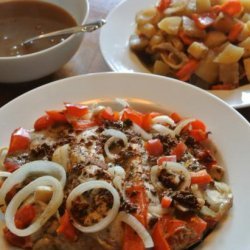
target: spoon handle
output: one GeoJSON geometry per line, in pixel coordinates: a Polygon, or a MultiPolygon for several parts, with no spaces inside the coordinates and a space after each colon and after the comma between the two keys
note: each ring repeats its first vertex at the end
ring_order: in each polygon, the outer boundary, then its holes
{"type": "Polygon", "coordinates": [[[86,25],[77,26],[61,30],[48,33],[44,34],[28,39],[23,42],[24,45],[27,44],[31,43],[36,40],[45,38],[58,36],[62,35],[66,35],[78,33],[83,32],[91,32],[96,30],[103,26],[106,22],[103,18],[99,20],[92,23],[84,24],[86,25]]]}

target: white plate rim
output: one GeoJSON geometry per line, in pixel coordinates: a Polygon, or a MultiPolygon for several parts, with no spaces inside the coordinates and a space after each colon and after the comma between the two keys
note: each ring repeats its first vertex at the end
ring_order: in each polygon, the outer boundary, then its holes
{"type": "MultiPolygon", "coordinates": [[[[154,5],[157,2],[154,0],[123,0],[110,11],[106,18],[107,23],[100,32],[99,42],[102,55],[105,61],[110,68],[112,70],[116,72],[138,72],[147,73],[151,74],[139,60],[139,59],[129,51],[128,44],[128,38],[133,32],[135,28],[135,24],[134,19],[137,11],[154,5]],[[117,19],[116,15],[124,15],[124,8],[130,11],[130,13],[126,12],[127,14],[125,18],[121,18],[117,19]],[[121,42],[118,36],[126,34],[127,39],[121,42]],[[118,22],[122,28],[116,29],[118,22]],[[111,36],[113,40],[109,39],[111,36]],[[142,6],[139,9],[138,6],[142,6]]],[[[209,91],[223,100],[233,107],[238,109],[245,108],[250,106],[250,84],[247,84],[236,89],[223,91],[224,90],[209,91]]]]}

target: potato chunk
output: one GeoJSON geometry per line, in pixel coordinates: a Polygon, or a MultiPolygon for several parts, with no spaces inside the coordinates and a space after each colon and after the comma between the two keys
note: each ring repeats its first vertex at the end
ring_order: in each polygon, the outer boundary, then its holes
{"type": "Polygon", "coordinates": [[[196,4],[197,10],[198,13],[209,12],[211,7],[211,3],[210,0],[196,0],[196,4]]]}
{"type": "Polygon", "coordinates": [[[194,57],[194,58],[199,59],[204,58],[206,55],[208,51],[208,48],[202,43],[198,42],[194,42],[189,46],[188,51],[188,53],[194,57]]]}
{"type": "Polygon", "coordinates": [[[250,12],[250,1],[248,0],[240,0],[240,2],[241,2],[243,6],[245,11],[248,12],[250,12]]]}
{"type": "Polygon", "coordinates": [[[162,30],[171,35],[177,35],[179,31],[180,26],[182,21],[182,18],[178,16],[174,16],[172,17],[167,17],[163,19],[158,23],[158,27],[162,30]]]}
{"type": "Polygon", "coordinates": [[[168,74],[170,71],[170,69],[168,65],[163,62],[159,60],[156,60],[154,64],[153,71],[154,74],[162,75],[164,76],[168,75],[168,74]]]}
{"type": "Polygon", "coordinates": [[[247,78],[250,83],[250,58],[248,58],[243,61],[244,62],[244,66],[247,78]]]}
{"type": "Polygon", "coordinates": [[[223,33],[219,31],[211,31],[209,32],[208,32],[204,42],[207,47],[212,48],[219,46],[224,43],[227,39],[226,35],[223,33]]]}
{"type": "Polygon", "coordinates": [[[205,58],[201,60],[198,68],[195,73],[196,75],[205,81],[209,83],[215,83],[218,77],[218,64],[214,63],[215,54],[214,52],[210,50],[205,58]]]}
{"type": "Polygon", "coordinates": [[[226,84],[238,84],[239,82],[239,63],[237,62],[238,63],[226,64],[220,64],[219,67],[219,77],[220,81],[226,84]]]}
{"type": "Polygon", "coordinates": [[[244,53],[244,48],[239,47],[234,45],[230,43],[229,43],[219,55],[215,58],[214,62],[218,63],[229,64],[237,62],[240,60],[244,53]]]}

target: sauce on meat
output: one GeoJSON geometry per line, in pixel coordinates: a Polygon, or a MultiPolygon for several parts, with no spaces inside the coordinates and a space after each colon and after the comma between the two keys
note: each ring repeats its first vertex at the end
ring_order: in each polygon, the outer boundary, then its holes
{"type": "Polygon", "coordinates": [[[29,38],[46,33],[58,30],[75,26],[77,24],[74,18],[70,14],[60,7],[53,4],[40,1],[15,0],[15,1],[0,2],[0,56],[4,57],[13,56],[18,56],[37,52],[48,48],[61,42],[67,36],[37,40],[32,45],[20,46],[19,44],[23,41],[29,38]]]}

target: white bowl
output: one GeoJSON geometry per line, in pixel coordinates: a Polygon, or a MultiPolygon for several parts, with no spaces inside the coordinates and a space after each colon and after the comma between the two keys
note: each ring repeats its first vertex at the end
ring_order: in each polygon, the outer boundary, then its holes
{"type": "MultiPolygon", "coordinates": [[[[83,36],[82,34],[76,34],[69,37],[62,42],[54,46],[44,50],[34,53],[17,57],[0,57],[0,82],[5,83],[17,83],[29,81],[41,78],[55,72],[57,70],[68,61],[69,61],[74,54],[75,54],[81,43],[83,36]]],[[[85,23],[88,16],[89,10],[89,5],[88,0],[41,0],[50,3],[57,5],[61,7],[71,14],[79,25],[85,23]]]]}

